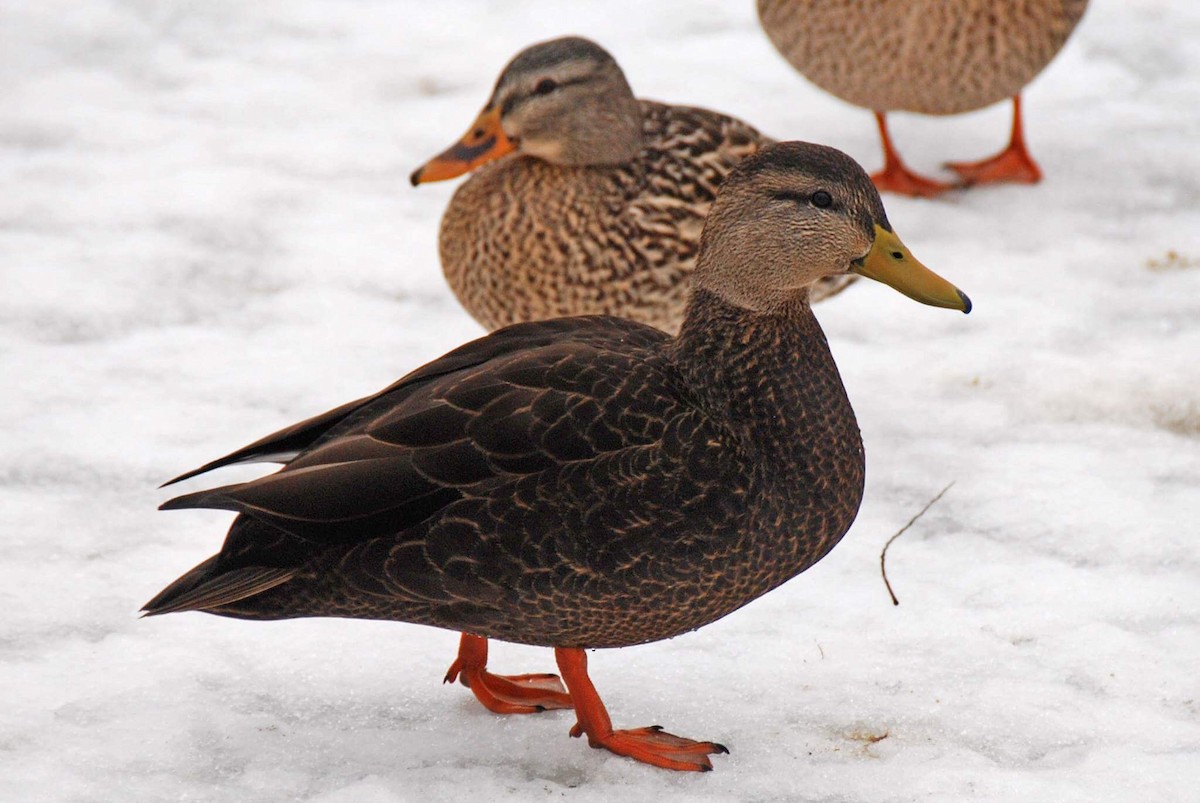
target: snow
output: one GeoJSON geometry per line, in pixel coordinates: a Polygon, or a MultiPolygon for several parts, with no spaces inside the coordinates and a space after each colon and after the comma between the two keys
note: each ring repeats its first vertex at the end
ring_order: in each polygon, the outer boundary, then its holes
{"type": "MultiPolygon", "coordinates": [[[[1200,257],[1200,7],[1166,0],[1096,0],[1067,48],[1027,93],[1028,138],[1048,177],[1039,188],[995,187],[930,201],[885,198],[892,222],[918,257],[963,288],[977,304],[970,317],[920,306],[879,285],[856,287],[818,309],[865,433],[869,475],[865,505],[844,543],[806,575],[709,628],[665,643],[591,654],[593,676],[619,727],[651,724],[730,746],[709,775],[679,775],[639,765],[567,738],[570,712],[504,718],[487,714],[464,688],[439,685],[457,636],[412,625],[324,620],[250,624],[195,614],[140,621],[135,610],[169,581],[219,548],[228,513],[158,513],[159,482],[291,422],[371,391],[480,332],[445,289],[436,258],[436,225],[453,184],[410,188],[407,173],[466,129],[506,59],[529,42],[572,31],[596,38],[618,57],[639,95],[729,111],[774,135],[834,143],[873,168],[880,162],[871,117],[821,93],[789,70],[758,29],[750,2],[599,3],[167,2],[4,2],[0,30],[0,394],[3,556],[0,560],[0,800],[411,801],[465,800],[940,801],[968,800],[1183,801],[1200,794],[1200,257]],[[885,540],[951,480],[955,487],[889,550],[889,574],[902,604],[891,606],[877,570],[885,540]]],[[[1007,132],[1007,107],[952,119],[895,116],[894,133],[907,160],[930,173],[941,160],[978,158],[999,149],[1007,132]]],[[[497,671],[550,671],[550,651],[495,644],[497,671]]],[[[226,470],[221,482],[257,474],[254,467],[226,470]]]]}

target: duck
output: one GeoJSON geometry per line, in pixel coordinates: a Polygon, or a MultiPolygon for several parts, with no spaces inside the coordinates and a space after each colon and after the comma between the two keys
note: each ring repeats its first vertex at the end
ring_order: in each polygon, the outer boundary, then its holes
{"type": "Polygon", "coordinates": [[[854,159],[825,145],[786,141],[766,146],[731,169],[705,222],[685,321],[676,336],[646,324],[613,316],[580,316],[514,324],[461,346],[376,393],[292,425],[172,481],[241,462],[282,461],[282,469],[257,479],[184,494],[161,505],[164,510],[207,508],[236,513],[220,551],[180,576],[143,607],[148,616],[191,610],[252,621],[322,616],[394,621],[433,626],[464,633],[452,670],[517,714],[567,707],[575,713],[571,736],[586,736],[590,745],[658,767],[683,771],[712,770],[711,756],[728,752],[719,742],[687,739],[655,727],[616,729],[587,672],[587,650],[636,646],[685,634],[730,614],[811,567],[839,542],[855,518],[863,496],[865,457],[856,418],[808,295],[820,278],[850,273],[880,281],[926,305],[970,312],[970,298],[919,262],[892,229],[875,186],[854,159]],[[486,672],[488,639],[553,648],[559,673],[503,676],[486,672]]]}
{"type": "Polygon", "coordinates": [[[1084,14],[1088,0],[869,0],[853,3],[832,3],[819,0],[756,0],[760,23],[771,43],[794,68],[819,87],[845,101],[874,112],[884,154],[884,168],[871,176],[879,189],[916,197],[933,197],[952,189],[998,182],[1038,183],[1044,175],[1027,148],[1022,117],[1021,92],[1058,54],[1084,14]],[[958,175],[957,182],[943,182],[916,174],[901,159],[889,133],[886,115],[897,110],[933,115],[953,115],[980,109],[1007,99],[1013,104],[1009,144],[997,155],[973,162],[949,162],[944,165],[958,175]]]}
{"type": "MultiPolygon", "coordinates": [[[[517,54],[503,69],[482,112],[458,142],[411,173],[413,186],[470,175],[454,194],[441,220],[438,251],[446,280],[464,309],[488,331],[519,322],[574,315],[603,314],[627,317],[676,334],[682,322],[702,226],[722,180],[739,161],[773,141],[738,119],[708,110],[636,99],[621,67],[607,50],[587,38],[568,36],[531,45],[517,54]]],[[[825,277],[813,290],[813,301],[837,294],[854,276],[825,277]]]]}

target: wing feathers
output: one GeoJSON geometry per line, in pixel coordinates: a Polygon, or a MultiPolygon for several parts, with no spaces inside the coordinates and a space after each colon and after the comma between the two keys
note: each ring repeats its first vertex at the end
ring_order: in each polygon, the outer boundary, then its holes
{"type": "Polygon", "coordinates": [[[351,402],[278,431],[240,449],[169,480],[160,487],[166,487],[221,467],[243,463],[266,462],[285,462],[305,449],[351,413],[377,397],[371,396],[351,402]]]}
{"type": "Polygon", "coordinates": [[[396,532],[413,525],[460,497],[457,491],[426,479],[414,465],[412,453],[394,453],[389,457],[289,468],[253,481],[189,494],[167,501],[161,509],[205,508],[231,510],[246,514],[301,538],[319,543],[341,543],[388,532],[396,532]]]}

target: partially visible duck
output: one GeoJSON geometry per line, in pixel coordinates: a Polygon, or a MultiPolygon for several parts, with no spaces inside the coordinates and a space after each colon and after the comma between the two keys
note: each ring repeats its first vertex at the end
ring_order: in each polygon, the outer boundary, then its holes
{"type": "Polygon", "coordinates": [[[857,2],[832,2],[828,0],[757,0],[761,25],[776,48],[804,77],[843,100],[875,112],[886,161],[882,171],[871,176],[880,189],[916,196],[934,196],[950,188],[992,182],[1037,183],[1043,174],[1027,151],[1023,130],[1020,93],[1059,52],[1085,11],[1088,0],[861,0],[857,2]],[[888,133],[886,112],[909,111],[933,115],[951,115],[980,109],[1005,99],[1012,99],[1013,115],[1009,144],[1000,154],[975,162],[952,162],[945,165],[959,175],[960,183],[952,184],[926,178],[911,171],[900,158],[888,133]]]}
{"type": "Polygon", "coordinates": [[[863,494],[864,452],[855,417],[808,296],[823,277],[855,273],[885,282],[923,303],[969,312],[968,297],[916,261],[891,228],[875,187],[857,163],[837,150],[801,142],[767,146],[729,173],[706,223],[685,322],[677,337],[624,318],[589,316],[513,325],[454,350],[382,391],[285,429],[184,476],[243,461],[285,460],[281,471],[249,482],[186,494],[165,504],[163,509],[214,508],[238,512],[220,551],[183,575],[144,606],[149,615],[194,610],[249,620],[323,616],[397,620],[466,632],[456,667],[484,697],[507,698],[511,711],[571,706],[577,718],[570,735],[640,761],[676,770],[708,770],[721,744],[680,738],[655,727],[616,731],[587,673],[586,649],[629,646],[677,636],[721,618],[792,578],[824,557],[852,525],[863,494]],[[566,689],[553,675],[501,677],[485,671],[487,638],[553,647],[566,689]]]}
{"type": "MultiPolygon", "coordinates": [[[[438,244],[446,280],[466,310],[488,330],[514,323],[572,315],[609,314],[643,322],[675,334],[681,324],[702,226],[719,186],[734,164],[773,141],[739,120],[709,110],[636,99],[616,59],[599,45],[581,37],[566,37],[533,45],[517,54],[503,70],[482,112],[459,142],[412,174],[413,185],[474,173],[456,192],[442,219],[438,244]]],[[[826,277],[814,289],[814,301],[842,290],[852,277],[826,277]]]]}

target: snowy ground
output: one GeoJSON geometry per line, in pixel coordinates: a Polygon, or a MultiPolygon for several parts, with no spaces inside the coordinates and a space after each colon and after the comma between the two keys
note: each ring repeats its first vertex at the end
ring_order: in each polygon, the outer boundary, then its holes
{"type": "MultiPolygon", "coordinates": [[[[865,506],[845,542],[808,574],[714,626],[667,643],[592,655],[593,675],[619,726],[652,725],[731,746],[710,775],[677,775],[638,765],[568,739],[569,712],[505,719],[485,713],[464,689],[439,685],[457,636],[411,625],[328,620],[251,624],[194,614],[139,621],[138,606],[220,545],[227,513],[157,513],[159,482],[283,425],[379,387],[479,331],[445,289],[435,255],[436,223],[453,186],[408,187],[408,172],[465,130],[507,57],[529,42],[570,31],[592,36],[614,51],[640,95],[733,112],[774,135],[834,143],[873,168],[879,160],[871,117],[820,93],[788,69],[758,30],[750,1],[569,3],[22,2],[0,3],[0,504],[4,513],[0,575],[0,800],[396,801],[401,800],[931,800],[1176,801],[1200,799],[1200,153],[1200,8],[1190,2],[1097,0],[1069,46],[1027,95],[1029,139],[1048,176],[1040,188],[992,188],[932,202],[887,198],[892,222],[918,256],[970,293],[977,311],[968,317],[916,305],[882,286],[861,285],[818,309],[863,426],[870,468],[865,506]],[[950,480],[957,484],[888,554],[901,607],[891,606],[877,572],[885,539],[950,480]]],[[[995,152],[1006,138],[1007,107],[953,119],[895,118],[901,151],[918,169],[995,152]]],[[[549,651],[497,645],[493,665],[501,671],[549,671],[549,651]]]]}

